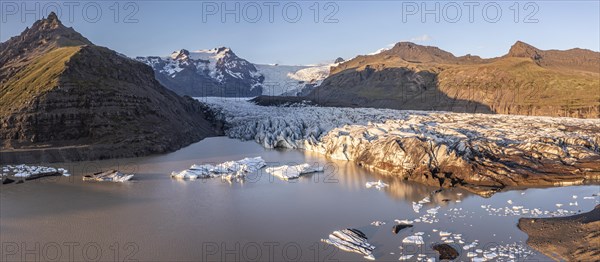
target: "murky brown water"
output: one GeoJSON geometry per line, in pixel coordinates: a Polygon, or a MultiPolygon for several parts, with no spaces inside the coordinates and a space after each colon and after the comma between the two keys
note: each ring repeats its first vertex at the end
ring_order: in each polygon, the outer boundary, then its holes
{"type": "MultiPolygon", "coordinates": [[[[50,165],[68,168],[74,176],[45,179],[0,186],[0,261],[42,260],[161,261],[270,261],[290,260],[295,261],[364,260],[360,255],[340,251],[319,241],[335,230],[350,227],[361,229],[376,247],[374,255],[379,260],[397,261],[400,254],[426,254],[429,258],[436,255],[429,246],[441,238],[433,229],[462,233],[466,244],[479,239],[481,248],[514,243],[523,244],[527,236],[516,228],[517,216],[492,216],[480,206],[505,207],[515,205],[551,211],[559,209],[555,203],[565,204],[560,209],[575,211],[592,209],[599,198],[588,199],[599,190],[597,186],[583,186],[503,192],[486,199],[456,190],[448,190],[435,195],[419,214],[413,211],[412,202],[421,200],[432,192],[433,188],[376,175],[347,162],[332,162],[318,155],[291,150],[267,150],[252,142],[243,142],[222,137],[208,139],[171,154],[140,158],[50,165]],[[178,182],[167,175],[172,171],[184,169],[195,163],[216,163],[261,155],[270,165],[308,162],[328,164],[327,172],[304,177],[294,182],[281,181],[266,174],[250,175],[245,183],[230,183],[217,179],[178,182]],[[107,168],[136,173],[135,181],[127,183],[97,183],[83,182],[80,176],[107,168]],[[441,206],[437,216],[439,222],[432,224],[420,223],[395,235],[390,231],[395,219],[416,219],[435,206],[441,206]],[[424,232],[425,245],[420,247],[402,244],[402,238],[419,231],[424,232]],[[365,188],[365,182],[379,179],[389,183],[390,187],[381,191],[365,188]],[[376,220],[385,221],[386,225],[375,227],[370,224],[376,220]],[[578,206],[569,206],[574,201],[578,201],[578,206]]],[[[528,259],[548,260],[538,253],[528,259]]],[[[461,247],[461,260],[469,260],[461,247]]]]}

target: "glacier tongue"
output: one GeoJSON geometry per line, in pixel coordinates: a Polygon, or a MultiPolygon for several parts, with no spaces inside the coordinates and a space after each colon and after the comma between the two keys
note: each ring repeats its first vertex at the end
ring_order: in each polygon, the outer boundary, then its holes
{"type": "Polygon", "coordinates": [[[365,167],[427,184],[444,187],[461,186],[477,193],[488,195],[501,188],[509,186],[553,186],[580,183],[589,178],[598,178],[596,171],[600,170],[600,119],[584,119],[453,113],[443,112],[408,111],[366,108],[342,108],[306,106],[270,107],[257,106],[244,99],[201,98],[226,124],[226,133],[229,137],[255,141],[267,148],[298,148],[317,152],[335,159],[355,161],[365,167]]]}

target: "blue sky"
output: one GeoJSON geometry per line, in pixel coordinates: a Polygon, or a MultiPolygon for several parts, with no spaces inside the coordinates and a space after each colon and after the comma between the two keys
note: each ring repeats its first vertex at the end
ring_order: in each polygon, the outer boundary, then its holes
{"type": "Polygon", "coordinates": [[[105,46],[130,56],[167,55],[178,49],[185,48],[190,50],[205,49],[221,46],[229,46],[240,56],[256,63],[305,64],[315,64],[341,57],[348,59],[360,54],[366,54],[400,41],[412,41],[420,44],[437,46],[456,55],[472,54],[488,57],[504,55],[515,41],[520,40],[542,49],[567,49],[577,47],[598,51],[600,47],[600,1],[535,1],[529,6],[527,1],[512,1],[480,2],[475,6],[470,7],[468,2],[428,1],[298,1],[294,3],[269,1],[134,1],[132,5],[127,5],[128,1],[117,2],[113,1],[79,2],[70,6],[62,2],[26,1],[3,1],[1,5],[0,42],[18,34],[47,12],[58,9],[59,16],[65,25],[73,27],[97,45],[105,46]],[[222,22],[223,7],[236,12],[240,21],[236,22],[236,14],[224,14],[226,20],[222,22]],[[423,9],[434,10],[423,18],[423,9]],[[501,10],[502,15],[497,18],[495,10],[501,10]],[[102,15],[96,15],[96,10],[101,10],[102,15]],[[33,10],[33,15],[23,9],[33,10]],[[301,16],[296,15],[297,10],[301,10],[301,16]],[[439,13],[439,23],[434,20],[439,13]],[[256,16],[258,9],[263,16],[256,16]],[[463,16],[456,16],[458,9],[463,16]]]}

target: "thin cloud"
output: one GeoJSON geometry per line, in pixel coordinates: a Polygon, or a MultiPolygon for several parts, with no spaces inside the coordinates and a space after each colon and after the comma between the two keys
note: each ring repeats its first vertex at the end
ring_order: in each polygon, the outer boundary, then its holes
{"type": "Polygon", "coordinates": [[[424,42],[432,40],[432,39],[429,35],[425,34],[423,35],[411,38],[409,41],[414,42],[424,42]]]}

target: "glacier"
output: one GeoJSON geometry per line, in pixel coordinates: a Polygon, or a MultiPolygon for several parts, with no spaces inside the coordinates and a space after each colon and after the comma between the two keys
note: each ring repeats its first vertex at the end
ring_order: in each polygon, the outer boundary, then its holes
{"type": "Polygon", "coordinates": [[[301,104],[286,106],[259,106],[241,98],[201,98],[217,118],[225,123],[226,133],[229,137],[245,140],[253,140],[266,148],[291,148],[317,152],[333,159],[352,161],[366,168],[430,185],[444,187],[461,187],[487,197],[502,188],[513,186],[558,186],[582,183],[589,179],[599,179],[600,163],[600,119],[585,119],[504,115],[395,110],[389,109],[320,107],[301,104]]]}

